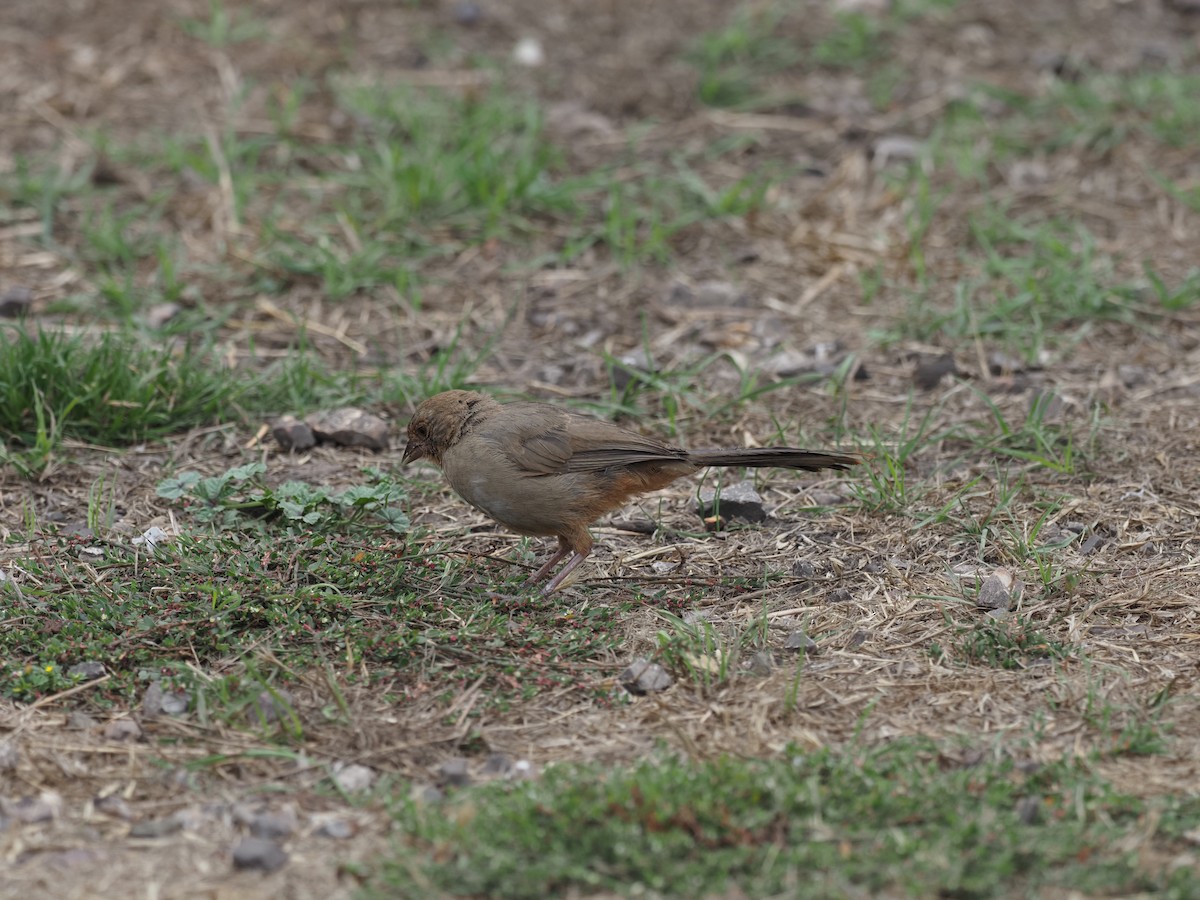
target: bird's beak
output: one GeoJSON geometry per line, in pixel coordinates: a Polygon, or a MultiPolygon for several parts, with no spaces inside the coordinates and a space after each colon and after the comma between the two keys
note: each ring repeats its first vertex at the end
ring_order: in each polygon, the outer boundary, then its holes
{"type": "Polygon", "coordinates": [[[407,445],[404,451],[401,464],[402,467],[413,461],[421,458],[426,455],[424,446],[419,442],[410,440],[407,445]]]}

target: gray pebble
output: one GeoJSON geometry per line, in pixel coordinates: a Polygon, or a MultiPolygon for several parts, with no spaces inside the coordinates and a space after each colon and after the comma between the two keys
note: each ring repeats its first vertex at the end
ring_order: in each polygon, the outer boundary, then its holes
{"type": "Polygon", "coordinates": [[[794,630],[787,637],[784,644],[784,648],[788,650],[804,650],[806,653],[815,651],[818,647],[817,643],[802,630],[794,630]]]}
{"type": "Polygon", "coordinates": [[[238,842],[232,850],[232,865],[237,869],[272,872],[277,870],[287,863],[288,855],[276,842],[256,837],[247,837],[238,842]]]}
{"type": "Polygon", "coordinates": [[[673,680],[663,667],[644,658],[638,658],[619,674],[618,681],[631,693],[640,695],[665,690],[673,684],[673,680]]]}

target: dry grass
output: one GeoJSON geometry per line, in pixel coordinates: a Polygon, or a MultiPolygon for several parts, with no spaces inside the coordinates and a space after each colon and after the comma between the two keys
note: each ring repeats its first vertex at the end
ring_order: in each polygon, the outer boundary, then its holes
{"type": "MultiPolygon", "coordinates": [[[[115,146],[184,130],[209,134],[270,130],[269,101],[296,78],[471,83],[470,52],[505,56],[516,35],[537,30],[551,54],[547,70],[510,76],[548,101],[576,100],[610,126],[571,137],[567,166],[619,159],[629,126],[654,118],[637,149],[646,159],[751,134],[759,157],[820,165],[827,177],[790,176],[773,186],[768,213],[685,228],[673,238],[672,265],[625,267],[592,250],[559,267],[530,268],[527,260],[558,243],[569,226],[553,221],[527,245],[493,240],[428,265],[420,304],[385,288],[331,301],[314,281],[298,280],[278,296],[225,297],[235,310],[218,333],[230,356],[283,354],[303,324],[312,348],[332,367],[416,369],[456,339],[467,354],[500,335],[472,378],[497,390],[603,404],[611,394],[605,358],[647,349],[660,371],[690,374],[644,393],[651,416],[671,397],[678,436],[694,445],[775,441],[858,444],[875,471],[925,416],[929,435],[900,466],[910,496],[904,509],[873,499],[868,483],[769,474],[760,485],[775,516],[762,526],[704,536],[684,483],[622,515],[655,523],[657,538],[602,526],[593,563],[552,609],[619,608],[620,653],[592,660],[588,692],[559,687],[507,708],[484,704],[478,684],[452,697],[407,689],[404,702],[354,683],[351,670],[288,673],[305,736],[295,754],[253,727],[162,718],[142,721],[143,739],[114,743],[103,725],[138,711],[88,700],[98,682],[27,705],[0,704],[0,736],[19,750],[16,767],[0,770],[0,796],[58,792],[65,809],[53,822],[0,830],[9,895],[118,896],[134,885],[148,897],[345,896],[390,836],[382,800],[352,806],[327,785],[329,763],[362,762],[405,784],[428,782],[445,758],[499,752],[534,762],[633,762],[663,742],[693,757],[774,755],[790,744],[817,749],[924,734],[969,754],[1003,752],[1030,762],[1094,754],[1099,773],[1133,796],[1195,792],[1200,786],[1198,549],[1200,317],[1195,308],[1163,313],[1144,297],[1138,324],[1092,320],[1038,364],[995,374],[988,337],[953,344],[960,374],[925,392],[912,387],[915,362],[945,348],[938,336],[909,336],[910,288],[939,309],[973,270],[966,221],[1002,194],[1013,217],[1074,216],[1091,228],[1118,284],[1138,279],[1144,260],[1171,281],[1194,267],[1197,212],[1163,190],[1155,175],[1196,183],[1192,154],[1134,137],[1110,153],[1070,152],[1000,164],[985,188],[968,189],[942,165],[928,177],[941,202],[922,240],[926,283],[912,275],[913,199],[870,156],[881,137],[929,133],[974,78],[1030,92],[1052,75],[1036,60],[1067,46],[1072,56],[1122,72],[1147,48],[1185,56],[1183,27],[1156,3],[1104,4],[1105,14],[1054,3],[999,4],[984,19],[965,7],[900,32],[894,50],[904,85],[882,111],[870,105],[859,73],[810,72],[801,85],[812,114],[707,110],[694,101],[696,70],[680,60],[688,35],[721,25],[723,3],[547,5],[533,0],[487,9],[483,28],[455,28],[446,4],[252,4],[271,39],[215,48],[186,35],[176,21],[209,17],[208,2],[93,2],[81,13],[30,3],[0,14],[0,96],[11,111],[0,139],[0,171],[12,172],[18,158],[50,157],[67,179],[97,169],[89,134],[100,127],[115,146]],[[702,617],[736,656],[734,677],[714,685],[688,678],[669,692],[612,706],[596,701],[630,657],[655,654],[672,626],[661,610],[702,617]],[[230,810],[263,797],[309,815],[336,811],[357,823],[356,839],[338,843],[302,832],[287,843],[293,861],[277,874],[231,873],[227,849],[241,831],[230,810]],[[1002,668],[965,661],[957,648],[989,618],[973,604],[976,581],[1003,567],[1025,584],[1013,614],[1064,647],[1061,657],[1002,668]],[[1081,456],[1066,472],[1005,456],[994,448],[997,417],[1023,423],[1039,390],[1060,398],[1046,426],[1072,438],[1081,456]],[[749,370],[786,371],[819,344],[853,356],[869,378],[795,383],[712,416],[749,370]],[[129,821],[96,810],[97,798],[122,796],[134,821],[210,805],[199,827],[154,840],[128,839],[129,821]],[[677,298],[714,280],[736,285],[734,301],[709,307],[677,298]],[[1123,741],[1170,724],[1160,752],[1136,756],[1123,741]],[[740,668],[758,646],[772,650],[776,668],[758,677],[740,668]],[[798,627],[819,644],[802,662],[781,644],[798,627]],[[417,69],[435,35],[448,33],[455,49],[417,69]],[[887,287],[862,304],[863,278],[876,274],[887,287]],[[348,714],[328,719],[335,680],[348,714]],[[100,723],[73,729],[70,712],[85,709],[100,723]],[[1062,578],[1043,584],[1035,561],[1045,560],[1062,578]]],[[[118,454],[72,445],[41,481],[0,481],[0,564],[9,572],[44,549],[24,538],[26,510],[81,521],[100,473],[122,515],[114,541],[172,518],[153,488],[163,472],[185,467],[212,474],[265,454],[276,478],[348,486],[363,464],[389,466],[396,460],[325,449],[292,458],[231,424],[118,454]]],[[[31,242],[43,225],[25,205],[0,225],[0,284],[32,287],[35,325],[58,321],[53,304],[97,289],[78,236],[85,210],[71,209],[51,246],[31,242]]],[[[433,552],[470,558],[453,576],[479,588],[506,577],[524,545],[468,510],[432,477],[414,492],[410,511],[433,552]]],[[[196,267],[221,266],[248,279],[259,270],[254,224],[269,203],[257,197],[238,215],[223,178],[165,212],[196,267]]],[[[292,130],[322,137],[347,128],[320,89],[292,130]]],[[[108,160],[125,198],[155,193],[133,164],[108,160]]],[[[0,630],[32,614],[5,593],[0,630]]],[[[85,309],[64,317],[67,328],[108,327],[85,309]]],[[[397,396],[386,412],[402,422],[420,396],[397,396]]]]}

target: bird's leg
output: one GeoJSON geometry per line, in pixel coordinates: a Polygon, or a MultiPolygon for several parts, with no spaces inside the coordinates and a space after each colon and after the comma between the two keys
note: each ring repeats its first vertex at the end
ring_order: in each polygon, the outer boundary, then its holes
{"type": "Polygon", "coordinates": [[[535,572],[523,583],[526,587],[537,583],[547,578],[552,569],[570,552],[571,548],[565,539],[561,537],[559,539],[559,546],[555,553],[535,572]]]}
{"type": "MultiPolygon", "coordinates": [[[[578,551],[542,590],[543,596],[551,594],[560,587],[565,578],[581,564],[582,564],[587,557],[590,547],[588,552],[578,551]]],[[[567,548],[563,549],[562,553],[558,554],[559,559],[565,553],[567,548]]]]}

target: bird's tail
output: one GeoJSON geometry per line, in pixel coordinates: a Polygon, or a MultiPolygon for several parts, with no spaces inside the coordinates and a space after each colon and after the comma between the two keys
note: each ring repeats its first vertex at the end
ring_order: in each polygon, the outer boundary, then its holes
{"type": "Polygon", "coordinates": [[[836,469],[847,469],[860,463],[856,457],[833,453],[819,452],[786,447],[766,447],[761,448],[696,450],[688,453],[688,461],[700,466],[757,467],[779,467],[805,470],[836,469]]]}

